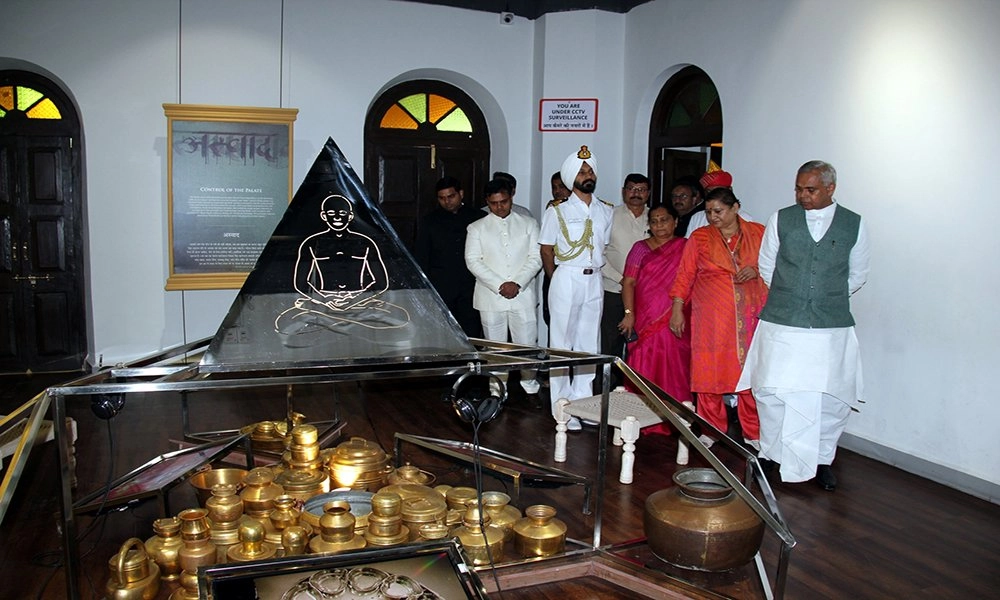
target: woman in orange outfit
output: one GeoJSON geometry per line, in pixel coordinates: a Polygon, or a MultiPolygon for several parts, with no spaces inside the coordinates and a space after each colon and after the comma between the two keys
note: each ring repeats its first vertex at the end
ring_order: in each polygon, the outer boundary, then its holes
{"type": "MultiPolygon", "coordinates": [[[[725,433],[728,424],[723,395],[734,394],[758,319],[758,315],[767,300],[767,287],[759,276],[757,262],[765,226],[740,218],[739,213],[740,202],[729,188],[717,188],[706,196],[705,210],[709,225],[694,231],[685,247],[678,273],[670,292],[674,305],[669,328],[680,337],[688,326],[682,308],[684,303],[690,302],[690,332],[692,341],[691,386],[697,397],[697,413],[725,433]]],[[[755,401],[750,390],[738,394],[738,414],[745,441],[756,448],[759,440],[759,424],[755,401]]]]}

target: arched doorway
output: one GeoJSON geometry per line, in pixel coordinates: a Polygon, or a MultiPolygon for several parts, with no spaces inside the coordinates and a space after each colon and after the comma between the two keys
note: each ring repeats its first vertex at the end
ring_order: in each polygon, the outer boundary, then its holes
{"type": "Polygon", "coordinates": [[[413,80],[396,85],[384,92],[369,110],[365,125],[365,181],[372,198],[378,203],[404,243],[411,249],[417,233],[421,217],[437,206],[434,186],[438,179],[446,175],[457,177],[465,189],[465,201],[478,206],[482,204],[480,191],[487,181],[490,152],[489,133],[483,113],[467,93],[452,85],[437,80],[413,80]]]}
{"type": "Polygon", "coordinates": [[[16,70],[0,71],[0,373],[78,371],[83,369],[87,348],[84,272],[79,119],[69,98],[49,80],[31,72],[16,70]]]}
{"type": "Polygon", "coordinates": [[[694,66],[688,66],[679,71],[665,83],[654,104],[650,126],[649,145],[649,171],[652,182],[652,202],[665,202],[669,194],[672,182],[679,177],[688,176],[698,177],[704,173],[710,159],[721,167],[722,161],[722,142],[723,124],[721,104],[717,90],[710,78],[704,71],[694,66]]]}

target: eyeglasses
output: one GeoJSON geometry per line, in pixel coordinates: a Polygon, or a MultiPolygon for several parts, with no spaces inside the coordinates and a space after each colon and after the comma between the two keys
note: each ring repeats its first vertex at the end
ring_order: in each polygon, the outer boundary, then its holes
{"type": "Polygon", "coordinates": [[[691,198],[691,194],[682,193],[684,194],[671,194],[671,199],[676,199],[685,200],[691,198]]]}
{"type": "Polygon", "coordinates": [[[649,192],[649,187],[640,185],[635,185],[633,186],[626,186],[625,189],[626,191],[631,192],[645,193],[649,192]]]}

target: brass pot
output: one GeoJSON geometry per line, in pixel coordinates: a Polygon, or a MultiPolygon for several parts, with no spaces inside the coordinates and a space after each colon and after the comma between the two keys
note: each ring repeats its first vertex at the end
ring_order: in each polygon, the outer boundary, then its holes
{"type": "Polygon", "coordinates": [[[244,510],[244,505],[240,496],[236,495],[236,487],[231,484],[218,484],[212,488],[212,495],[205,504],[211,528],[210,540],[216,545],[219,562],[226,562],[228,549],[239,543],[239,537],[238,530],[244,510]]]}
{"type": "Polygon", "coordinates": [[[288,442],[287,429],[287,424],[283,421],[264,421],[252,424],[241,429],[241,433],[250,433],[251,448],[254,453],[263,452],[280,455],[284,450],[288,442]]]}
{"type": "Polygon", "coordinates": [[[238,530],[240,543],[228,549],[227,556],[229,562],[243,562],[268,559],[274,557],[278,548],[265,540],[265,528],[261,523],[253,519],[246,519],[240,525],[238,530]]]}
{"type": "Polygon", "coordinates": [[[482,494],[483,508],[490,517],[491,523],[504,531],[505,537],[505,542],[510,542],[513,538],[513,526],[515,522],[522,518],[521,511],[515,507],[510,505],[510,496],[505,493],[497,491],[487,491],[482,494]]]}
{"type": "Polygon", "coordinates": [[[282,530],[281,543],[284,556],[294,556],[304,554],[309,540],[309,535],[305,527],[298,525],[288,526],[283,532],[282,530]]]}
{"type": "Polygon", "coordinates": [[[180,565],[178,553],[183,544],[180,534],[181,521],[176,517],[156,519],[153,523],[153,528],[155,535],[145,542],[145,550],[159,567],[161,580],[170,582],[178,580],[182,569],[180,565]]]}
{"type": "Polygon", "coordinates": [[[519,555],[526,558],[550,556],[564,551],[565,547],[567,527],[564,522],[556,518],[556,509],[546,505],[533,505],[525,508],[525,516],[517,520],[513,525],[515,548],[519,555]]]}
{"type": "Polygon", "coordinates": [[[409,539],[409,528],[403,525],[401,512],[402,500],[399,494],[381,491],[372,496],[372,510],[368,520],[369,524],[365,534],[365,538],[369,546],[392,546],[406,543],[409,539]]]}
{"type": "Polygon", "coordinates": [[[388,472],[392,470],[385,452],[378,444],[359,437],[354,437],[349,440],[338,445],[327,464],[327,468],[336,486],[349,488],[357,490],[376,491],[385,485],[388,472]]]}
{"type": "Polygon", "coordinates": [[[489,515],[483,513],[482,517],[483,527],[480,526],[480,510],[474,503],[470,503],[463,519],[463,526],[459,527],[453,532],[453,536],[458,538],[472,563],[477,566],[486,565],[502,561],[503,555],[504,533],[502,529],[491,524],[489,515]]]}
{"type": "Polygon", "coordinates": [[[138,538],[130,538],[121,547],[120,551],[109,559],[108,564],[111,575],[106,585],[107,599],[112,600],[151,600],[156,597],[159,592],[160,582],[160,569],[148,554],[142,541],[138,538]]]}
{"type": "Polygon", "coordinates": [[[421,526],[432,523],[444,524],[448,509],[445,500],[438,494],[434,493],[430,495],[403,499],[401,511],[403,524],[409,529],[409,541],[415,541],[419,538],[421,526]]]}
{"type": "Polygon", "coordinates": [[[218,484],[231,484],[235,486],[237,494],[243,489],[243,479],[248,473],[245,469],[227,468],[221,469],[210,469],[199,472],[192,476],[189,481],[191,485],[195,488],[199,506],[204,507],[211,496],[213,487],[218,484]]]}
{"type": "Polygon", "coordinates": [[[749,562],[760,548],[765,525],[753,511],[714,470],[706,468],[692,468],[678,471],[672,476],[676,486],[655,492],[646,499],[644,515],[644,529],[650,548],[657,557],[676,566],[705,571],[723,571],[733,569],[749,562]]]}
{"type": "Polygon", "coordinates": [[[273,500],[284,493],[284,489],[274,482],[273,472],[267,467],[258,467],[251,470],[244,479],[245,487],[240,495],[243,501],[245,514],[256,518],[265,519],[273,507],[273,500]]]}
{"type": "Polygon", "coordinates": [[[311,553],[322,554],[331,554],[359,549],[366,547],[366,539],[355,534],[355,519],[350,510],[350,505],[345,501],[332,501],[327,504],[320,520],[320,534],[309,541],[308,548],[311,553]]]}
{"type": "Polygon", "coordinates": [[[349,503],[351,512],[356,520],[355,529],[363,535],[368,523],[368,517],[371,512],[371,498],[375,495],[371,492],[350,490],[352,491],[335,491],[315,496],[306,501],[300,515],[300,521],[311,526],[313,531],[318,531],[320,524],[320,520],[324,513],[324,506],[332,501],[343,500],[349,503]]]}

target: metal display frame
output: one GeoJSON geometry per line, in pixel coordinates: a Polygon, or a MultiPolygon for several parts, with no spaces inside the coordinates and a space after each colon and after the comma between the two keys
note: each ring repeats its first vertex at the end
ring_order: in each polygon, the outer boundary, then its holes
{"type": "MultiPolygon", "coordinates": [[[[758,576],[768,598],[783,598],[790,554],[796,542],[782,516],[773,493],[756,458],[734,441],[634,372],[619,358],[470,338],[477,351],[460,355],[399,359],[378,363],[370,361],[348,361],[322,366],[305,366],[299,369],[277,368],[269,369],[267,365],[252,365],[241,371],[220,372],[203,370],[197,362],[211,340],[204,339],[167,350],[136,362],[103,370],[66,384],[49,388],[44,395],[51,401],[54,423],[64,423],[68,402],[84,400],[95,394],[181,393],[211,390],[249,389],[277,385],[330,384],[345,381],[362,381],[390,378],[451,377],[465,373],[502,375],[514,370],[592,366],[602,370],[601,416],[598,440],[596,492],[592,536],[588,552],[595,556],[612,555],[614,548],[601,543],[605,482],[610,437],[608,424],[611,371],[613,366],[619,368],[635,386],[653,410],[674,427],[705,459],[779,538],[782,546],[773,587],[769,584],[760,551],[755,557],[758,576]],[[711,431],[720,443],[747,460],[744,479],[740,481],[692,432],[689,423],[697,423],[702,432],[711,431]],[[766,502],[762,504],[749,489],[757,482],[766,502]]],[[[80,560],[70,467],[70,442],[63,427],[55,427],[60,470],[63,546],[68,598],[79,598],[80,560]]]]}
{"type": "Polygon", "coordinates": [[[514,485],[514,496],[512,501],[516,503],[519,497],[521,486],[561,486],[578,485],[584,488],[583,514],[591,515],[590,503],[592,491],[592,483],[589,478],[483,447],[478,448],[472,443],[399,433],[394,435],[394,466],[398,468],[402,465],[402,451],[403,443],[408,443],[464,463],[473,464],[478,455],[483,470],[501,476],[510,478],[514,485]]]}

